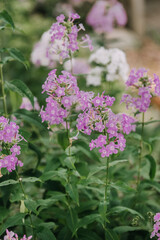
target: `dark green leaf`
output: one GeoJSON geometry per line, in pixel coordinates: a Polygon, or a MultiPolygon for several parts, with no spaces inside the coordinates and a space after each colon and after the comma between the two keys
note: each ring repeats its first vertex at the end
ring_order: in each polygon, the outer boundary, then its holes
{"type": "Polygon", "coordinates": [[[78,229],[83,227],[96,221],[96,222],[100,222],[101,223],[102,222],[101,215],[99,214],[91,214],[89,215],[84,217],[80,219],[77,225],[77,227],[78,229]]]}
{"type": "Polygon", "coordinates": [[[125,226],[117,226],[119,227],[115,227],[114,230],[115,232],[119,233],[123,233],[127,232],[134,231],[146,230],[147,232],[147,229],[143,227],[139,227],[125,226]]]}
{"type": "Polygon", "coordinates": [[[57,134],[58,142],[64,151],[69,145],[70,145],[68,137],[68,133],[66,132],[61,132],[57,134]]]}
{"type": "Polygon", "coordinates": [[[119,181],[118,181],[114,183],[110,183],[110,185],[111,187],[123,192],[129,193],[130,192],[135,192],[135,189],[130,187],[131,186],[128,186],[125,182],[119,181]]]}
{"type": "Polygon", "coordinates": [[[12,28],[13,30],[15,27],[15,26],[11,16],[10,16],[6,10],[4,10],[0,12],[0,19],[1,19],[5,22],[9,24],[12,28]]]}
{"type": "Polygon", "coordinates": [[[77,214],[75,210],[70,208],[69,212],[66,218],[67,225],[70,230],[71,230],[73,235],[76,233],[77,229],[78,218],[77,214]]]}
{"type": "Polygon", "coordinates": [[[77,204],[78,206],[79,204],[79,196],[77,186],[73,185],[73,183],[71,184],[67,184],[66,187],[66,191],[69,195],[77,204]]]}
{"type": "Polygon", "coordinates": [[[8,89],[13,91],[14,92],[18,93],[20,96],[25,97],[29,99],[34,109],[34,97],[32,93],[28,87],[25,83],[19,80],[15,80],[8,82],[6,80],[5,84],[8,89]]]}
{"type": "Polygon", "coordinates": [[[150,163],[150,170],[149,175],[151,180],[153,180],[155,176],[156,172],[156,162],[154,158],[152,158],[154,157],[150,155],[146,155],[145,157],[150,163]]]}
{"type": "Polygon", "coordinates": [[[42,123],[41,119],[37,113],[35,112],[28,111],[24,109],[21,109],[17,110],[15,113],[14,111],[14,115],[19,119],[23,119],[21,120],[28,122],[30,124],[32,124],[39,128],[46,130],[47,130],[47,125],[43,123],[42,123]]]}
{"type": "Polygon", "coordinates": [[[112,230],[107,228],[105,230],[105,239],[110,240],[119,240],[119,238],[117,234],[115,234],[117,233],[112,230]]]}
{"type": "Polygon", "coordinates": [[[45,228],[41,229],[37,232],[38,240],[45,240],[43,239],[50,240],[56,240],[55,236],[54,235],[50,229],[48,228],[45,228]]]}
{"type": "Polygon", "coordinates": [[[35,201],[31,199],[26,199],[28,200],[24,200],[24,203],[27,209],[36,214],[37,214],[37,205],[36,201],[35,201]]]}
{"type": "Polygon", "coordinates": [[[109,215],[111,215],[115,213],[117,214],[118,213],[125,212],[123,211],[128,212],[134,215],[138,215],[140,218],[144,219],[144,217],[138,212],[130,208],[129,208],[122,206],[117,206],[115,207],[114,207],[110,210],[109,215]]]}
{"type": "Polygon", "coordinates": [[[26,60],[23,55],[18,49],[14,48],[8,48],[7,50],[11,57],[16,60],[23,64],[24,64],[24,65],[27,69],[29,66],[28,62],[26,60]]]}
{"type": "Polygon", "coordinates": [[[0,235],[2,235],[6,230],[7,229],[14,226],[19,225],[23,225],[22,219],[26,216],[25,215],[24,213],[18,213],[13,216],[8,218],[4,224],[2,226],[1,224],[0,231],[0,235]]]}

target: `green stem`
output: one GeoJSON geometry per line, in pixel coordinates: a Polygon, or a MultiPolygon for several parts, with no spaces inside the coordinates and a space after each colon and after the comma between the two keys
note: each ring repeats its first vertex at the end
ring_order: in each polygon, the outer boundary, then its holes
{"type": "Polygon", "coordinates": [[[108,198],[107,194],[109,182],[109,158],[107,158],[106,169],[106,174],[105,187],[105,203],[107,200],[107,196],[108,198]]]}
{"type": "Polygon", "coordinates": [[[3,73],[2,64],[0,64],[0,78],[1,84],[2,98],[3,102],[4,114],[6,118],[7,116],[7,110],[6,97],[4,89],[4,84],[3,73]]]}
{"type": "Polygon", "coordinates": [[[140,148],[140,151],[138,165],[138,169],[137,184],[137,190],[140,183],[141,168],[141,164],[143,155],[143,141],[144,127],[144,119],[145,115],[143,111],[142,115],[142,119],[141,132],[140,148]]]}
{"type": "Polygon", "coordinates": [[[73,63],[72,52],[70,50],[70,56],[71,68],[71,73],[73,76],[73,63]]]}
{"type": "MultiPolygon", "coordinates": [[[[22,182],[22,180],[19,175],[17,170],[15,170],[18,180],[20,187],[24,196],[25,200],[27,200],[27,196],[24,189],[22,182]]],[[[33,234],[33,240],[36,240],[35,232],[34,231],[34,227],[31,215],[31,211],[28,211],[30,221],[33,234]]]]}

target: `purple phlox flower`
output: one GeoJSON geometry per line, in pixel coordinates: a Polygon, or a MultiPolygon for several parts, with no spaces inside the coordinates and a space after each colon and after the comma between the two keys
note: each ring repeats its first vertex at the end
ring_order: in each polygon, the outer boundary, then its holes
{"type": "Polygon", "coordinates": [[[96,1],[89,13],[87,17],[87,23],[93,27],[95,31],[99,33],[103,33],[112,31],[114,27],[114,25],[115,21],[118,25],[123,26],[126,24],[127,20],[127,16],[124,8],[122,4],[116,1],[112,1],[98,0],[100,1],[96,1]]]}

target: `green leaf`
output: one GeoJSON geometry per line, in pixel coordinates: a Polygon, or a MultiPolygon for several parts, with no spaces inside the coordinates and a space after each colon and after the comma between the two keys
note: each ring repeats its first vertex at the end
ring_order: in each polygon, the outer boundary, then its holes
{"type": "Polygon", "coordinates": [[[67,181],[67,171],[68,170],[61,168],[55,171],[51,171],[45,172],[41,175],[40,179],[43,181],[52,180],[59,178],[64,180],[67,181]]]}
{"type": "Polygon", "coordinates": [[[78,150],[85,155],[90,159],[93,160],[98,161],[99,159],[95,152],[94,151],[90,151],[90,149],[88,145],[89,144],[84,141],[78,140],[76,141],[74,142],[76,143],[74,143],[77,149],[78,150]]]}
{"type": "Polygon", "coordinates": [[[144,189],[150,187],[148,188],[153,188],[158,192],[160,193],[160,184],[158,182],[151,180],[143,180],[142,182],[141,180],[140,186],[139,184],[140,189],[144,189]]]}
{"type": "Polygon", "coordinates": [[[77,161],[76,160],[75,156],[69,156],[71,157],[66,157],[64,160],[65,165],[70,169],[75,169],[75,165],[73,164],[77,161]]]}
{"type": "Polygon", "coordinates": [[[29,66],[28,62],[26,60],[23,55],[18,49],[14,48],[7,48],[7,50],[10,55],[14,60],[18,61],[23,64],[27,69],[29,66]]]}
{"type": "Polygon", "coordinates": [[[19,80],[14,80],[9,82],[7,80],[5,83],[6,87],[10,90],[17,93],[22,97],[25,97],[29,99],[34,109],[34,97],[32,93],[28,87],[25,83],[19,80]]]}
{"type": "Polygon", "coordinates": [[[87,228],[88,229],[80,229],[78,232],[78,236],[80,240],[102,240],[102,238],[98,236],[95,232],[92,231],[87,228]]]}
{"type": "Polygon", "coordinates": [[[18,182],[18,181],[11,179],[9,180],[7,180],[0,183],[0,187],[6,186],[9,185],[17,184],[18,182]]]}
{"type": "Polygon", "coordinates": [[[124,159],[120,160],[116,160],[109,163],[109,167],[115,166],[116,165],[120,163],[123,163],[129,161],[127,159],[124,159]]]}
{"type": "Polygon", "coordinates": [[[110,183],[110,185],[111,187],[116,189],[122,192],[126,192],[127,193],[131,192],[135,192],[135,189],[134,189],[129,186],[124,182],[120,181],[118,181],[114,183],[110,183]]]}
{"type": "Polygon", "coordinates": [[[15,27],[15,26],[11,16],[10,16],[6,10],[4,10],[0,12],[0,19],[1,19],[5,22],[9,24],[12,28],[13,30],[15,27]]]}
{"type": "Polygon", "coordinates": [[[66,191],[69,195],[77,204],[79,207],[79,196],[77,186],[76,186],[72,184],[67,184],[66,187],[66,191]]]}
{"type": "Polygon", "coordinates": [[[32,183],[37,181],[41,182],[43,181],[39,178],[33,177],[30,177],[26,178],[22,178],[22,182],[32,182],[32,183]]]}
{"type": "Polygon", "coordinates": [[[34,125],[38,128],[40,128],[44,130],[47,130],[47,125],[44,123],[42,123],[41,119],[38,114],[38,113],[25,110],[26,109],[21,109],[17,110],[15,113],[14,111],[14,115],[19,119],[22,119],[24,121],[34,125]]]}
{"type": "Polygon", "coordinates": [[[114,230],[114,231],[118,233],[123,233],[133,231],[138,231],[143,230],[147,231],[147,229],[143,227],[139,227],[125,226],[117,226],[119,227],[115,227],[114,230]]]}
{"type": "Polygon", "coordinates": [[[45,240],[43,239],[50,240],[56,240],[55,236],[54,235],[50,229],[48,228],[41,228],[43,229],[39,228],[38,227],[37,237],[38,235],[38,240],[45,240]]]}
{"type": "Polygon", "coordinates": [[[6,230],[7,229],[14,226],[19,225],[23,225],[22,219],[26,216],[25,215],[24,213],[18,213],[13,216],[8,218],[4,224],[2,226],[1,224],[0,231],[0,237],[6,230]]]}
{"type": "Polygon", "coordinates": [[[26,208],[32,212],[35,212],[33,213],[37,214],[37,205],[36,201],[35,201],[31,199],[26,199],[28,200],[24,200],[24,205],[25,203],[26,208]]]}
{"type": "Polygon", "coordinates": [[[57,134],[58,143],[59,143],[63,150],[64,150],[70,145],[68,137],[68,133],[66,132],[61,132],[57,134]]]}
{"type": "Polygon", "coordinates": [[[123,211],[128,212],[134,215],[138,215],[141,219],[144,219],[144,217],[138,212],[130,208],[129,208],[122,206],[118,206],[114,207],[110,210],[109,215],[112,215],[114,213],[118,214],[117,213],[125,212],[123,211]]]}
{"type": "Polygon", "coordinates": [[[22,98],[21,97],[18,93],[11,91],[9,91],[11,105],[12,107],[12,111],[17,111],[15,110],[19,109],[20,106],[22,102],[22,98]]]}
{"type": "Polygon", "coordinates": [[[72,236],[74,236],[77,230],[77,226],[78,220],[77,212],[73,209],[71,209],[70,207],[69,212],[66,218],[67,225],[70,230],[71,230],[72,234],[72,236]]]}
{"type": "Polygon", "coordinates": [[[86,226],[96,221],[96,222],[100,222],[101,224],[102,220],[100,214],[91,214],[89,215],[84,217],[80,219],[77,225],[77,227],[78,229],[86,226]]]}
{"type": "Polygon", "coordinates": [[[150,163],[150,170],[149,175],[151,180],[153,180],[155,176],[156,172],[156,162],[154,158],[152,158],[154,157],[150,155],[146,155],[145,157],[150,163]]]}
{"type": "Polygon", "coordinates": [[[105,239],[110,240],[119,240],[119,238],[117,234],[115,234],[117,233],[112,230],[107,228],[105,230],[105,239]]]}

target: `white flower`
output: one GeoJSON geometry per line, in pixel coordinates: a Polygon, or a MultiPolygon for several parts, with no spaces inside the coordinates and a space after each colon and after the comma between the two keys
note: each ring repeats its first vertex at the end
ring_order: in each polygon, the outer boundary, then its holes
{"type": "Polygon", "coordinates": [[[104,73],[106,73],[106,81],[110,81],[121,80],[126,81],[128,77],[129,70],[129,66],[127,62],[125,53],[121,50],[116,48],[110,49],[106,49],[102,47],[100,48],[90,56],[89,62],[92,63],[97,64],[101,66],[104,73]]]}
{"type": "Polygon", "coordinates": [[[88,75],[86,79],[87,85],[99,86],[101,83],[101,73],[103,72],[103,68],[99,67],[96,67],[92,69],[91,70],[88,75]]]}

